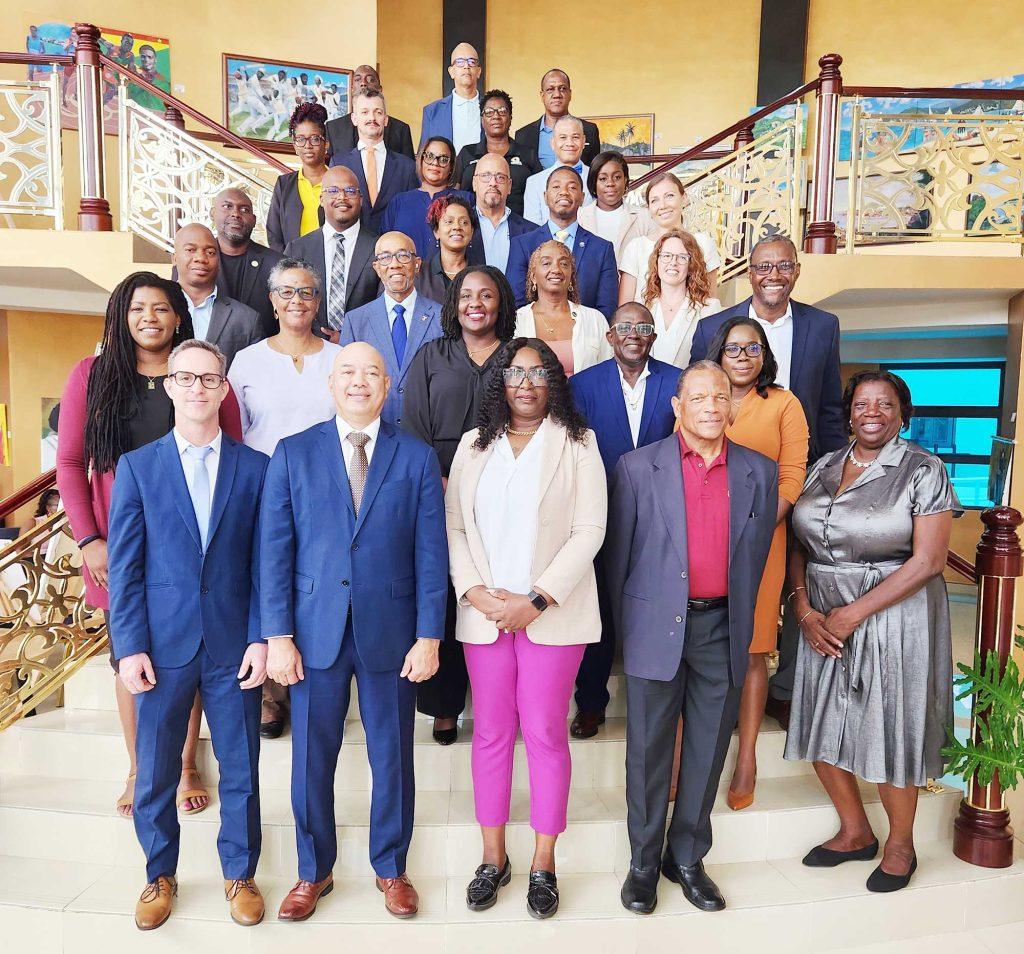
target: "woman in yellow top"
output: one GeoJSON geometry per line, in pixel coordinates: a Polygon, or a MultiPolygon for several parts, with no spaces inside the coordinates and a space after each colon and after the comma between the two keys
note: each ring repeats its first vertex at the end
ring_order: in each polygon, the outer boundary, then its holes
{"type": "Polygon", "coordinates": [[[298,105],[292,114],[289,125],[294,150],[302,165],[300,170],[280,175],[275,186],[268,211],[267,224],[268,245],[281,253],[289,242],[323,226],[324,221],[320,201],[321,181],[328,167],[327,110],[318,103],[303,102],[298,105]]]}

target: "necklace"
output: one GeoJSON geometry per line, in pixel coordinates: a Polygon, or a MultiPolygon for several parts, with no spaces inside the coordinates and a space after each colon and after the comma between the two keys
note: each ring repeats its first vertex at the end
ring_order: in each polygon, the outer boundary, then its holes
{"type": "Polygon", "coordinates": [[[862,462],[855,456],[853,445],[847,458],[858,468],[863,470],[869,467],[873,461],[862,462]]]}
{"type": "Polygon", "coordinates": [[[500,344],[500,340],[496,340],[492,343],[484,347],[475,349],[469,348],[467,347],[467,353],[471,355],[483,353],[490,353],[500,344]]]}
{"type": "Polygon", "coordinates": [[[147,388],[149,390],[155,390],[155,382],[154,378],[147,375],[147,379],[148,383],[147,388]]]}
{"type": "MultiPolygon", "coordinates": [[[[293,364],[297,366],[299,361],[304,357],[314,353],[309,350],[310,346],[308,343],[304,349],[297,354],[292,354],[291,352],[284,350],[283,346],[277,341],[277,349],[280,349],[280,353],[284,354],[291,358],[293,364]]],[[[315,346],[315,341],[311,343],[315,346]]]]}
{"type": "Polygon", "coordinates": [[[525,431],[513,429],[511,426],[507,425],[506,428],[507,433],[517,436],[533,436],[539,431],[539,427],[532,430],[525,431]]]}

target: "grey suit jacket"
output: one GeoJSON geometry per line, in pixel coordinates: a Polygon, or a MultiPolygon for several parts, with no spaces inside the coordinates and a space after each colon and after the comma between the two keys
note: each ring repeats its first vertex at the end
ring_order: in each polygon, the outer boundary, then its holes
{"type": "Polygon", "coordinates": [[[260,315],[247,305],[218,293],[213,305],[211,321],[205,340],[217,346],[225,356],[229,369],[237,352],[266,338],[260,315]]]}
{"type": "MultiPolygon", "coordinates": [[[[686,514],[679,439],[675,434],[622,456],[612,477],[608,527],[603,553],[607,585],[617,632],[621,635],[626,675],[665,682],[676,675],[682,656],[689,592],[686,514]]],[[[757,594],[775,529],[778,494],[778,470],[776,462],[741,445],[728,442],[727,473],[730,499],[729,554],[729,630],[732,685],[742,685],[747,667],[757,594]]]]}

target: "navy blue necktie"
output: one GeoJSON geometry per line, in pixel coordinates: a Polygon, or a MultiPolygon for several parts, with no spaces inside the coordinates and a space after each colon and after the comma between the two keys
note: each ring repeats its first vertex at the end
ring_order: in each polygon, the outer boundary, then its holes
{"type": "Polygon", "coordinates": [[[398,366],[402,367],[407,342],[408,334],[404,317],[405,311],[404,305],[396,304],[393,309],[395,319],[392,326],[392,340],[396,355],[398,366]]]}

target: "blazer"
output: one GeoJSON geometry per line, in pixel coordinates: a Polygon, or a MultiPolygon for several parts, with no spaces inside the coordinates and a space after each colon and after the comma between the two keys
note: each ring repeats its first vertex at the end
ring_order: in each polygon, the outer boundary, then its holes
{"type": "Polygon", "coordinates": [[[218,294],[213,304],[211,320],[206,338],[208,342],[217,346],[225,356],[227,367],[229,368],[237,352],[264,339],[266,335],[264,324],[259,314],[252,308],[232,298],[218,294]]]}
{"type": "MultiPolygon", "coordinates": [[[[570,302],[570,311],[574,319],[572,341],[573,373],[580,372],[613,357],[613,350],[606,337],[608,326],[607,320],[600,312],[582,305],[576,305],[570,302]]],[[[538,337],[531,303],[517,309],[515,332],[515,337],[538,337]]]]}
{"type": "MultiPolygon", "coordinates": [[[[848,442],[847,429],[842,407],[842,385],[840,369],[840,330],[838,316],[792,299],[793,338],[790,389],[800,401],[806,416],[810,434],[808,467],[825,454],[845,446],[848,442]]],[[[695,329],[690,358],[691,362],[705,358],[714,333],[729,318],[748,315],[752,298],[748,299],[734,306],[700,320],[695,329]]]]}
{"type": "MultiPolygon", "coordinates": [[[[372,301],[381,293],[381,285],[371,263],[378,235],[361,225],[351,257],[347,264],[345,312],[347,313],[372,301]]],[[[285,256],[304,259],[312,265],[320,279],[322,292],[319,309],[312,326],[313,333],[326,339],[324,330],[327,325],[327,296],[326,291],[329,279],[326,270],[324,239],[323,231],[319,229],[289,243],[285,250],[285,256]]]]}
{"type": "MultiPolygon", "coordinates": [[[[292,241],[300,237],[300,224],[303,211],[303,206],[298,193],[298,170],[278,176],[268,210],[266,230],[270,247],[280,252],[292,241]]],[[[325,221],[323,209],[321,206],[318,210],[318,220],[321,228],[325,221]]]]}
{"type": "MultiPolygon", "coordinates": [[[[601,625],[593,561],[604,539],[607,513],[607,486],[593,433],[588,431],[583,443],[571,442],[564,428],[548,418],[538,491],[539,507],[538,531],[532,566],[533,585],[551,595],[555,602],[526,629],[531,642],[541,645],[573,645],[600,641],[601,625]]],[[[472,644],[489,644],[496,641],[499,630],[464,598],[468,590],[477,585],[492,586],[489,562],[475,518],[476,491],[484,468],[495,446],[494,441],[483,452],[473,447],[478,430],[464,434],[451,467],[445,498],[451,576],[457,601],[456,639],[472,644]]]]}
{"type": "Polygon", "coordinates": [[[203,552],[198,526],[173,431],[161,438],[122,457],[118,464],[111,503],[108,554],[110,597],[110,631],[115,659],[145,651],[157,667],[181,667],[190,661],[202,643],[218,665],[238,667],[248,644],[261,641],[259,618],[259,509],[268,457],[223,434],[211,507],[207,547],[203,552]]]}
{"type": "MultiPolygon", "coordinates": [[[[575,259],[581,304],[598,310],[609,320],[618,306],[618,274],[613,246],[581,226],[577,230],[572,251],[575,259]]],[[[517,308],[526,304],[526,280],[530,256],[537,247],[553,238],[547,224],[512,239],[506,275],[515,294],[517,308]]]]}
{"type": "Polygon", "coordinates": [[[376,201],[371,205],[369,201],[369,193],[359,149],[355,148],[348,152],[332,156],[330,163],[332,167],[340,165],[350,169],[356,176],[363,196],[362,209],[362,222],[372,230],[379,233],[381,220],[389,201],[397,194],[420,187],[415,162],[406,155],[388,150],[386,154],[383,177],[376,201]]]}
{"type": "MultiPolygon", "coordinates": [[[[425,143],[431,136],[442,136],[454,142],[453,125],[453,98],[451,93],[428,104],[423,109],[421,123],[421,135],[418,149],[422,150],[425,143]]],[[[480,139],[485,135],[481,124],[480,139]]]]}
{"type": "Polygon", "coordinates": [[[391,333],[391,325],[383,295],[348,314],[342,328],[339,343],[343,346],[356,341],[366,342],[374,346],[384,357],[387,374],[391,383],[381,414],[384,420],[401,425],[406,379],[412,361],[420,347],[426,342],[442,336],[440,321],[441,305],[417,292],[402,364],[398,364],[391,333]]]}
{"type": "MultiPolygon", "coordinates": [[[[595,123],[582,119],[585,139],[585,145],[581,157],[582,162],[589,166],[592,161],[601,151],[601,139],[599,130],[595,123]]],[[[539,156],[539,147],[540,129],[544,119],[543,116],[516,131],[514,138],[520,145],[532,151],[535,155],[539,156]]]]}
{"type": "MultiPolygon", "coordinates": [[[[509,146],[504,158],[508,163],[512,181],[511,191],[507,201],[508,207],[519,216],[523,215],[526,181],[530,176],[542,170],[535,153],[522,147],[514,138],[509,140],[509,146]]],[[[479,143],[464,146],[457,158],[462,189],[473,192],[472,180],[476,164],[488,152],[486,140],[482,139],[479,143]]]]}
{"type": "MultiPolygon", "coordinates": [[[[654,227],[650,215],[646,208],[635,206],[625,202],[623,206],[626,212],[626,217],[620,229],[618,234],[612,242],[617,263],[629,240],[646,233],[654,227]]],[[[596,234],[597,214],[597,207],[596,202],[581,207],[577,214],[577,219],[581,226],[596,234]]]]}
{"type": "Polygon", "coordinates": [[[263,636],[292,635],[306,668],[328,669],[336,660],[349,625],[362,666],[374,672],[399,671],[416,638],[443,638],[447,595],[447,549],[440,472],[436,453],[423,442],[385,421],[381,422],[358,515],[354,511],[352,496],[335,418],[280,441],[268,468],[261,508],[261,619],[263,636]]]}
{"type": "MultiPolygon", "coordinates": [[[[682,656],[689,589],[686,515],[679,440],[675,434],[623,456],[614,470],[611,487],[607,544],[603,551],[604,568],[616,632],[621,635],[626,675],[665,682],[675,677],[682,656]]],[[[727,456],[727,475],[729,491],[729,624],[731,681],[734,686],[742,685],[747,670],[749,646],[752,638],[756,597],[775,529],[778,494],[777,464],[762,455],[729,440],[727,456]]]]}
{"type": "MultiPolygon", "coordinates": [[[[351,119],[351,115],[346,115],[327,122],[326,127],[330,150],[333,155],[338,155],[355,149],[358,144],[358,132],[351,119]]],[[[409,124],[389,115],[384,131],[383,140],[387,150],[403,154],[412,160],[415,156],[409,124]]]]}
{"type": "MultiPolygon", "coordinates": [[[[519,235],[534,231],[538,227],[509,208],[509,214],[507,220],[511,253],[511,241],[519,235]]],[[[486,261],[486,252],[479,226],[474,232],[473,236],[467,248],[467,262],[471,264],[490,263],[486,261]]],[[[475,205],[478,220],[482,217],[479,210],[475,205]]]]}
{"type": "MultiPolygon", "coordinates": [[[[574,374],[569,383],[576,405],[596,435],[600,452],[609,480],[620,457],[634,449],[617,363],[611,359],[574,374]]],[[[675,396],[681,368],[648,357],[647,369],[650,373],[646,380],[637,447],[642,447],[673,434],[675,418],[670,399],[675,396]]]]}

